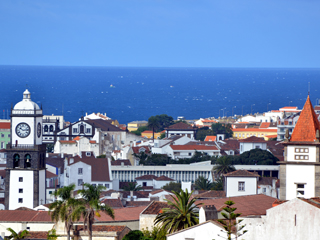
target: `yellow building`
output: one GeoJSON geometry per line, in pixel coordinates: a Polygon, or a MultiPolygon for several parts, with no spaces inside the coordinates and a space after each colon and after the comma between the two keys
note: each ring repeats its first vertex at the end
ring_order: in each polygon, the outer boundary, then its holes
{"type": "Polygon", "coordinates": [[[273,137],[275,136],[273,135],[277,135],[277,129],[256,128],[255,128],[234,128],[233,131],[233,138],[238,139],[242,139],[247,138],[251,136],[254,136],[262,138],[262,137],[266,140],[268,140],[270,135],[273,137]]]}
{"type": "MultiPolygon", "coordinates": [[[[153,135],[153,132],[149,130],[147,130],[141,133],[141,137],[148,138],[148,139],[152,139],[153,135]]],[[[163,130],[162,132],[158,132],[157,134],[155,131],[154,136],[155,140],[156,139],[160,138],[161,134],[163,131],[164,132],[163,130]]]]}
{"type": "Polygon", "coordinates": [[[139,127],[146,126],[148,125],[148,122],[146,121],[135,121],[128,123],[128,124],[127,128],[129,132],[134,131],[138,130],[139,127]]]}

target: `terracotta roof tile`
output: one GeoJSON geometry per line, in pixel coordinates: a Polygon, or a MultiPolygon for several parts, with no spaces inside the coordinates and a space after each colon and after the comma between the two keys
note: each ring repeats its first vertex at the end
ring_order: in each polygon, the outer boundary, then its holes
{"type": "Polygon", "coordinates": [[[134,207],[147,206],[152,202],[150,201],[127,201],[126,206],[127,207],[134,207]]]}
{"type": "Polygon", "coordinates": [[[314,142],[316,139],[316,130],[320,130],[319,122],[315,113],[309,97],[309,94],[308,96],[304,106],[302,110],[299,118],[294,129],[290,139],[290,142],[314,142]]]}
{"type": "Polygon", "coordinates": [[[168,130],[185,130],[187,129],[190,130],[188,129],[192,130],[194,129],[191,125],[181,122],[174,124],[166,128],[168,130]]]}
{"type": "Polygon", "coordinates": [[[120,198],[116,198],[118,199],[105,199],[100,202],[103,203],[110,206],[110,207],[115,208],[121,208],[125,207],[123,206],[121,201],[120,198]]]}
{"type": "Polygon", "coordinates": [[[176,181],[174,179],[167,177],[163,175],[159,177],[154,180],[161,181],[176,181]]]}
{"type": "Polygon", "coordinates": [[[50,178],[57,177],[59,176],[47,170],[46,171],[46,178],[50,178]]]}
{"type": "Polygon", "coordinates": [[[259,175],[255,173],[250,172],[246,170],[241,169],[241,170],[234,171],[223,175],[226,177],[259,177],[259,175]]]}
{"type": "Polygon", "coordinates": [[[47,211],[43,211],[25,210],[2,210],[0,216],[0,221],[17,222],[52,222],[51,219],[51,218],[47,211]]]}
{"type": "Polygon", "coordinates": [[[260,124],[260,128],[269,128],[270,124],[270,122],[263,122],[260,124]]]}
{"type": "Polygon", "coordinates": [[[145,206],[142,206],[138,207],[134,207],[122,208],[114,209],[115,220],[114,218],[114,220],[104,212],[100,212],[101,217],[95,217],[97,223],[98,222],[112,222],[131,221],[139,221],[139,217],[141,212],[145,209],[145,206]]]}
{"type": "Polygon", "coordinates": [[[205,136],[207,137],[203,140],[206,141],[216,141],[216,136],[205,136]]]}
{"type": "Polygon", "coordinates": [[[47,239],[48,233],[47,231],[29,231],[28,235],[27,235],[26,239],[47,239]]]}
{"type": "Polygon", "coordinates": [[[272,186],[272,184],[273,180],[274,180],[278,179],[274,177],[259,177],[258,184],[259,185],[268,185],[272,186]]]}
{"type": "Polygon", "coordinates": [[[11,122],[0,122],[0,129],[10,129],[10,125],[11,127],[10,123],[11,122]]]}
{"type": "Polygon", "coordinates": [[[255,142],[259,142],[266,143],[266,142],[263,138],[255,137],[257,136],[252,136],[244,139],[240,139],[239,142],[250,142],[248,143],[255,142]]]}
{"type": "MultiPolygon", "coordinates": [[[[123,231],[126,227],[127,226],[121,226],[105,225],[93,225],[92,228],[93,231],[104,232],[116,232],[118,233],[123,231]]],[[[77,231],[84,231],[83,225],[77,225],[76,228],[77,231]]]]}
{"type": "Polygon", "coordinates": [[[124,166],[131,166],[131,164],[130,160],[126,159],[117,159],[119,160],[111,161],[111,165],[114,166],[121,166],[122,162],[124,166]]]}
{"type": "Polygon", "coordinates": [[[166,203],[168,202],[165,202],[155,201],[151,203],[141,214],[150,214],[155,215],[159,214],[162,209],[164,208],[168,208],[170,206],[166,203]]]}
{"type": "Polygon", "coordinates": [[[226,195],[225,191],[218,191],[210,190],[208,191],[207,191],[203,193],[197,195],[196,197],[201,198],[221,198],[226,196],[226,195]]]}
{"type": "Polygon", "coordinates": [[[252,128],[233,128],[233,130],[232,128],[233,132],[264,132],[277,133],[277,129],[268,129],[252,128]]]}
{"type": "Polygon", "coordinates": [[[137,180],[152,180],[157,178],[157,176],[153,175],[144,175],[142,176],[134,178],[137,180]]]}
{"type": "Polygon", "coordinates": [[[204,200],[197,200],[196,203],[202,203],[205,205],[213,205],[215,206],[217,210],[221,211],[222,209],[225,205],[224,203],[228,200],[235,202],[234,208],[235,207],[237,208],[236,213],[242,213],[241,217],[252,215],[266,215],[266,210],[271,208],[276,198],[270,197],[263,194],[258,194],[256,195],[240,196],[236,197],[220,198],[204,200]]]}
{"type": "Polygon", "coordinates": [[[135,147],[132,147],[132,149],[135,154],[138,154],[142,151],[139,150],[141,149],[147,153],[151,151],[149,147],[147,146],[139,146],[135,147]]]}

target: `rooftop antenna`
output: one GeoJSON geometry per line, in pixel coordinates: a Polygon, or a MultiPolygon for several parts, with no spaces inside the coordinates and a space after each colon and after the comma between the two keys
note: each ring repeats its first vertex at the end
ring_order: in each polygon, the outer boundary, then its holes
{"type": "Polygon", "coordinates": [[[308,97],[310,94],[310,82],[308,82],[308,97]]]}

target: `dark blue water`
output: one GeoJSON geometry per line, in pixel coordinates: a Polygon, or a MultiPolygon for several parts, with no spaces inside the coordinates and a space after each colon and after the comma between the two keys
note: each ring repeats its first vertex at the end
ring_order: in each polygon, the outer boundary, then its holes
{"type": "MultiPolygon", "coordinates": [[[[11,105],[21,101],[23,92],[27,85],[31,94],[32,100],[43,106],[44,114],[63,114],[66,120],[72,122],[78,120],[83,113],[101,112],[121,123],[127,123],[134,120],[147,120],[150,116],[164,113],[176,118],[183,115],[186,119],[196,119],[202,117],[219,117],[219,113],[230,116],[233,108],[234,114],[251,113],[251,107],[254,112],[262,112],[290,105],[302,108],[308,93],[308,85],[310,81],[310,95],[313,105],[320,96],[320,69],[259,69],[215,68],[148,68],[82,67],[50,67],[28,66],[0,66],[0,107],[1,111],[5,110],[5,114],[10,111],[11,105]]],[[[4,115],[0,113],[0,119],[4,115]]]]}

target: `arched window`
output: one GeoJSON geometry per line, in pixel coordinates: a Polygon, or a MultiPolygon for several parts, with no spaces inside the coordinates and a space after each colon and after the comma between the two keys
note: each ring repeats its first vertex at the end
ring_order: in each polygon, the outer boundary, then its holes
{"type": "Polygon", "coordinates": [[[30,168],[31,166],[31,158],[30,154],[26,154],[25,157],[24,162],[25,168],[30,168]]]}
{"type": "Polygon", "coordinates": [[[19,154],[15,154],[13,157],[14,165],[13,163],[13,168],[21,167],[20,166],[20,158],[19,154]]]}
{"type": "Polygon", "coordinates": [[[44,127],[44,132],[48,132],[48,126],[46,124],[44,127]]]}
{"type": "Polygon", "coordinates": [[[80,134],[83,133],[84,133],[84,125],[80,125],[80,134]]]}
{"type": "Polygon", "coordinates": [[[50,132],[53,132],[53,125],[50,125],[50,132]]]}

